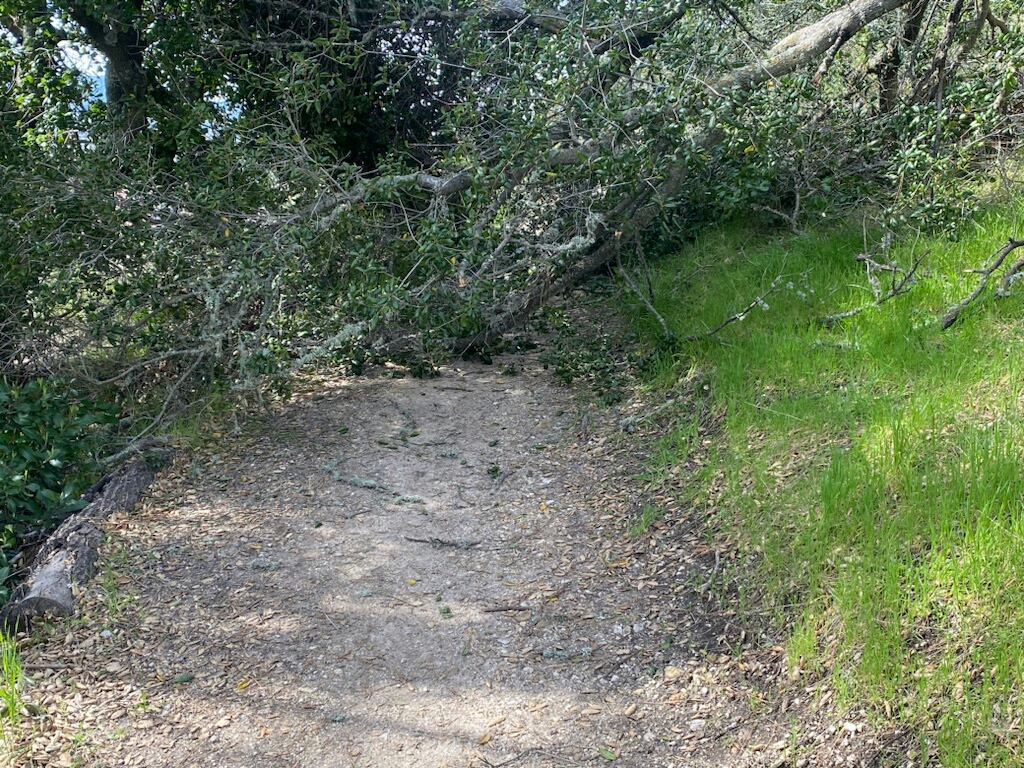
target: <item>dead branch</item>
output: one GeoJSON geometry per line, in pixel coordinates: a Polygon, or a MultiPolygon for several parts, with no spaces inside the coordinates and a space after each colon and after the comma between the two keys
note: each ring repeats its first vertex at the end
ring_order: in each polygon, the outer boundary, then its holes
{"type": "Polygon", "coordinates": [[[762,205],[754,205],[754,209],[770,213],[783,219],[788,223],[792,232],[797,235],[803,234],[798,224],[801,204],[801,196],[799,190],[795,190],[795,199],[793,211],[789,213],[770,206],[762,205]]]}
{"type": "Polygon", "coordinates": [[[1011,266],[1004,276],[996,293],[996,298],[1006,298],[1009,294],[1009,290],[1013,284],[1019,279],[1019,275],[1024,266],[1024,258],[1021,258],[1011,266]]]}
{"type": "Polygon", "coordinates": [[[825,317],[823,321],[824,325],[829,328],[844,320],[858,315],[870,307],[877,307],[894,298],[908,292],[916,280],[916,274],[919,267],[930,251],[925,250],[914,262],[910,269],[904,270],[892,263],[878,263],[864,252],[857,257],[857,261],[865,263],[875,299],[871,304],[865,305],[843,312],[831,314],[825,317]],[[887,289],[883,291],[880,283],[875,275],[876,271],[890,273],[891,280],[887,289]]]}
{"type": "Polygon", "coordinates": [[[415,543],[421,543],[428,544],[435,548],[447,548],[467,550],[480,544],[480,541],[462,539],[456,541],[443,539],[435,537],[427,538],[419,538],[405,536],[405,540],[415,543]]]}
{"type": "Polygon", "coordinates": [[[633,279],[632,275],[626,270],[620,258],[618,261],[618,271],[624,282],[633,294],[637,296],[650,313],[656,318],[662,328],[663,338],[668,339],[674,338],[668,326],[666,321],[653,305],[652,301],[645,294],[637,285],[633,279]]]}
{"type": "Polygon", "coordinates": [[[520,612],[532,610],[529,607],[516,605],[504,605],[506,606],[501,606],[485,608],[480,609],[482,613],[520,612]]]}
{"type": "Polygon", "coordinates": [[[776,277],[767,291],[757,297],[745,307],[727,318],[716,326],[705,333],[693,334],[683,337],[680,341],[691,342],[711,338],[730,325],[746,318],[757,306],[767,310],[766,298],[776,292],[782,283],[781,275],[776,277]]]}
{"type": "MultiPolygon", "coordinates": [[[[1005,245],[995,254],[990,264],[979,270],[974,270],[981,275],[976,287],[967,297],[951,307],[941,319],[941,328],[945,330],[952,326],[957,320],[964,309],[978,298],[986,288],[989,277],[1001,267],[1008,255],[1018,248],[1024,246],[1024,240],[1009,239],[1005,245]]],[[[1023,265],[1019,261],[1004,279],[999,291],[1004,291],[1008,288],[1013,277],[1023,265]]]]}

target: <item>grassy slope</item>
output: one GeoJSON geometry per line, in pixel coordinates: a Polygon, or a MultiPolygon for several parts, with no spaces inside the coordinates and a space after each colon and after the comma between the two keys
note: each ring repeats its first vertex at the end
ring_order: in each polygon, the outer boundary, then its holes
{"type": "MultiPolygon", "coordinates": [[[[871,302],[862,266],[854,258],[865,248],[860,228],[828,228],[797,236],[764,236],[735,225],[707,232],[692,247],[655,265],[656,306],[674,333],[683,336],[714,326],[765,291],[779,274],[784,280],[765,304],[709,341],[684,344],[658,358],[653,380],[666,386],[696,368],[706,371],[713,399],[726,413],[720,448],[707,470],[695,480],[693,501],[707,505],[720,529],[730,529],[758,564],[755,600],[775,608],[787,627],[790,662],[808,673],[829,675],[838,690],[918,729],[943,764],[1019,764],[1024,703],[1017,698],[1024,676],[1024,370],[1024,287],[1009,299],[979,301],[946,333],[934,321],[978,279],[964,270],[982,265],[1010,235],[1021,234],[1014,223],[1021,211],[1003,210],[968,225],[958,243],[938,239],[895,246],[889,256],[904,264],[927,248],[921,280],[910,293],[828,329],[820,321],[825,314],[871,302]]],[[[693,425],[680,423],[657,457],[660,465],[684,461],[693,425]]],[[[633,309],[640,334],[653,342],[661,332],[656,320],[640,306],[633,309]]]]}

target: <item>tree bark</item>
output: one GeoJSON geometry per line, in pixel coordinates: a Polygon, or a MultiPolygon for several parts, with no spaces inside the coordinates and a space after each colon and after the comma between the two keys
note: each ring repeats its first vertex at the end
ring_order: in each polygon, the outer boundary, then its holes
{"type": "Polygon", "coordinates": [[[90,12],[92,7],[74,1],[67,6],[71,18],[83,28],[91,44],[107,58],[105,76],[105,93],[108,109],[120,125],[125,140],[129,140],[146,126],[146,104],[149,94],[149,79],[144,67],[143,56],[148,43],[140,31],[133,26],[118,19],[102,20],[90,12]]]}
{"type": "Polygon", "coordinates": [[[798,30],[776,43],[759,61],[730,73],[716,82],[713,90],[722,91],[733,89],[748,90],[769,79],[778,78],[812,62],[835,46],[840,46],[873,21],[907,4],[911,0],[856,0],[815,22],[798,30]]]}
{"type": "Polygon", "coordinates": [[[36,554],[28,578],[14,590],[10,600],[0,611],[0,627],[24,626],[34,616],[69,616],[74,614],[73,584],[83,584],[94,574],[97,551],[104,535],[97,525],[112,514],[131,510],[155,475],[140,456],[124,464],[97,484],[88,505],[62,523],[36,554]]]}

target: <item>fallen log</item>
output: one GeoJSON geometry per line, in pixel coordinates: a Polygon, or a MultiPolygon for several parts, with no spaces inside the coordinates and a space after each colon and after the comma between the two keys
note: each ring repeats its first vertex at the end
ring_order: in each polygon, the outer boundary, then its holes
{"type": "Polygon", "coordinates": [[[35,555],[28,577],[15,588],[8,603],[0,610],[0,626],[5,628],[24,627],[33,616],[71,616],[74,612],[73,584],[82,585],[93,575],[99,547],[103,537],[99,524],[114,513],[130,511],[154,478],[154,473],[143,457],[136,457],[104,477],[85,497],[90,502],[83,509],[67,518],[51,535],[35,555]]]}

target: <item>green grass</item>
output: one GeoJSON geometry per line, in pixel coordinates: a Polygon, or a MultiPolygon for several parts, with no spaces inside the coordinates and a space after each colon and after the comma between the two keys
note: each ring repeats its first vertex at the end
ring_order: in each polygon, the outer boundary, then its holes
{"type": "Polygon", "coordinates": [[[4,633],[0,633],[0,731],[3,735],[4,742],[9,746],[11,730],[17,727],[20,721],[22,705],[21,690],[23,675],[20,658],[15,640],[4,633]]]}
{"type": "Polygon", "coordinates": [[[637,537],[642,535],[656,522],[660,520],[664,517],[665,511],[658,506],[647,504],[643,508],[637,522],[631,527],[629,532],[631,536],[637,537]]]}
{"type": "MultiPolygon", "coordinates": [[[[801,236],[759,234],[738,224],[710,230],[683,252],[654,264],[655,306],[678,339],[707,331],[777,285],[761,307],[711,338],[678,343],[666,353],[658,321],[639,303],[631,308],[634,327],[659,357],[648,369],[652,386],[674,387],[695,370],[703,371],[713,412],[725,410],[722,432],[706,469],[693,479],[694,502],[705,505],[714,526],[735,533],[758,566],[746,577],[759,607],[773,609],[789,633],[788,662],[795,675],[826,674],[847,700],[901,718],[934,745],[941,765],[1017,765],[1021,759],[1024,673],[1024,353],[1024,285],[995,302],[991,288],[948,332],[937,328],[937,318],[974,287],[977,276],[965,271],[982,265],[1011,236],[1021,236],[1014,222],[1024,210],[1000,209],[964,226],[959,242],[924,238],[894,247],[888,256],[905,265],[927,249],[918,282],[909,293],[833,326],[821,322],[826,315],[872,302],[859,255],[865,248],[860,226],[813,230],[801,236]]],[[[697,438],[694,424],[682,420],[656,447],[653,469],[683,463],[697,438]]]]}

